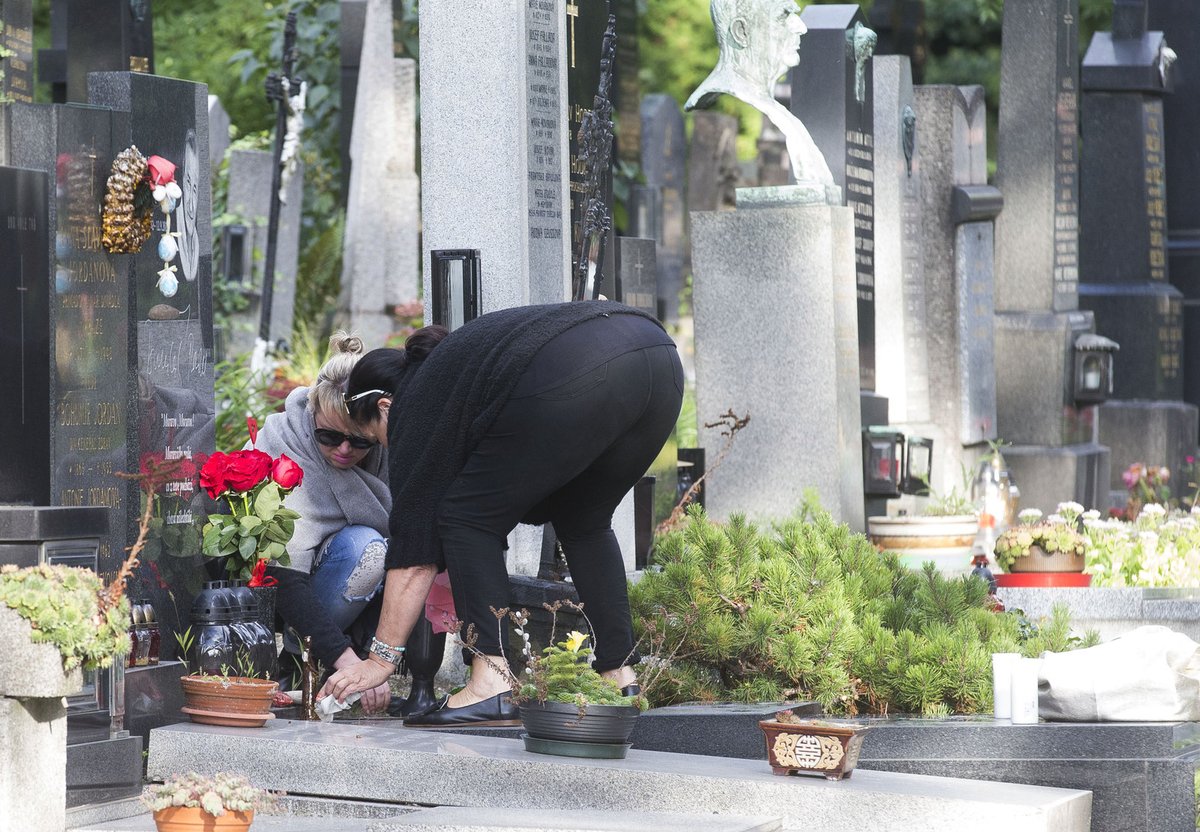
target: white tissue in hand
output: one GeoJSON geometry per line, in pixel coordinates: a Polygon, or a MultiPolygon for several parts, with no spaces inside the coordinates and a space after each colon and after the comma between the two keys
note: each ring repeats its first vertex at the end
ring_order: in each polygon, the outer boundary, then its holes
{"type": "Polygon", "coordinates": [[[317,701],[316,706],[316,710],[319,717],[322,722],[328,722],[332,721],[335,714],[341,711],[347,710],[362,697],[360,693],[354,693],[346,697],[344,703],[339,703],[335,696],[329,695],[317,701]]]}

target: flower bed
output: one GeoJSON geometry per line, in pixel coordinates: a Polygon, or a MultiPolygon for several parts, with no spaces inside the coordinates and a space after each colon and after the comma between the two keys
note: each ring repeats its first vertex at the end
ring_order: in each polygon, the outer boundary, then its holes
{"type": "Polygon", "coordinates": [[[1194,508],[1189,515],[1179,511],[1169,511],[1160,504],[1151,503],[1141,507],[1136,519],[1131,522],[1115,518],[1104,519],[1092,518],[1084,520],[1084,533],[1087,540],[1086,571],[1093,576],[1093,585],[1105,587],[1200,587],[1200,511],[1194,508]]]}

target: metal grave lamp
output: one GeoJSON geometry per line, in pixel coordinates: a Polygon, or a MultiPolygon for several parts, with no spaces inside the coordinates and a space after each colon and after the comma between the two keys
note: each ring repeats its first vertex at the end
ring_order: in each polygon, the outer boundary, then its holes
{"type": "Polygon", "coordinates": [[[1103,403],[1113,394],[1113,373],[1114,353],[1120,348],[1118,343],[1099,334],[1086,333],[1077,337],[1074,342],[1074,380],[1073,399],[1077,405],[1089,405],[1103,403]]]}
{"type": "Polygon", "coordinates": [[[480,251],[476,249],[431,250],[432,280],[432,323],[441,325],[452,331],[479,316],[481,303],[480,288],[480,251]]]}
{"type": "Polygon", "coordinates": [[[912,436],[907,438],[904,476],[901,485],[903,493],[914,495],[927,494],[931,476],[933,439],[924,437],[912,436]]]}
{"type": "Polygon", "coordinates": [[[901,496],[900,488],[903,477],[905,435],[901,432],[875,427],[868,427],[862,431],[864,493],[868,496],[895,498],[901,496]]]}

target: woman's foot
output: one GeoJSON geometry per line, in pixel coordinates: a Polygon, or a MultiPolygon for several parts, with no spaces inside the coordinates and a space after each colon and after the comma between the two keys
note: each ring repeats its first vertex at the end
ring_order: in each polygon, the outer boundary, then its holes
{"type": "Polygon", "coordinates": [[[506,660],[501,656],[476,657],[472,661],[471,674],[466,686],[449,697],[447,707],[454,708],[466,707],[493,698],[498,694],[511,691],[510,680],[502,674],[501,669],[507,667],[506,660]]]}
{"type": "Polygon", "coordinates": [[[459,727],[504,726],[520,726],[519,709],[511,700],[511,692],[505,691],[490,698],[460,707],[452,707],[448,705],[448,699],[444,700],[441,706],[423,714],[406,718],[404,724],[408,726],[421,728],[430,727],[452,728],[459,727]]]}

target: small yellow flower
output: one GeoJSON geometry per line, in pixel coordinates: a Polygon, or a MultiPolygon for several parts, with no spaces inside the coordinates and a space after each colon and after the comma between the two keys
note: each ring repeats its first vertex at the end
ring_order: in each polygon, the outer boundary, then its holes
{"type": "Polygon", "coordinates": [[[572,652],[578,652],[588,636],[577,631],[571,631],[568,635],[566,642],[566,647],[572,652]]]}

